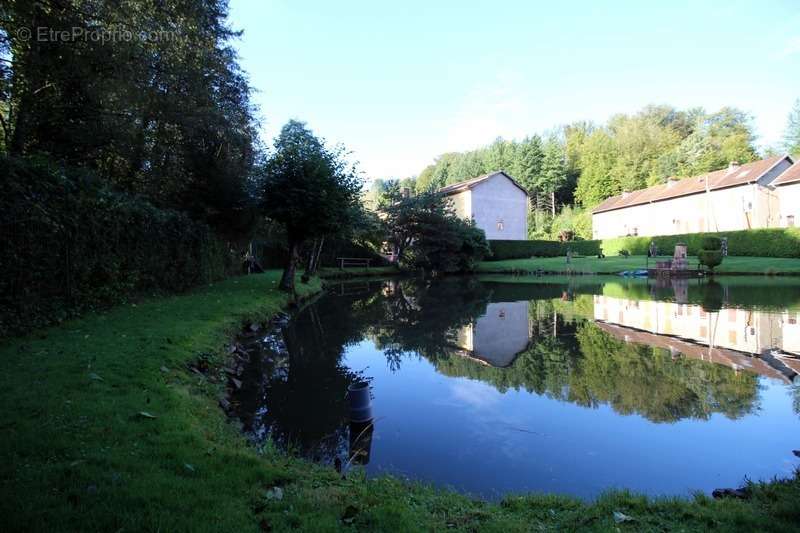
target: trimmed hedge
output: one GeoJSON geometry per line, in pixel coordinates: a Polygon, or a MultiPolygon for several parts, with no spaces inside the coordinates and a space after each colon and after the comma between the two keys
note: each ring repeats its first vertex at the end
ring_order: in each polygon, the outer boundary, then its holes
{"type": "Polygon", "coordinates": [[[800,258],[800,228],[773,228],[711,233],[703,233],[648,237],[625,237],[602,240],[602,247],[606,255],[617,255],[619,250],[626,249],[635,255],[646,255],[651,241],[655,241],[661,255],[672,255],[675,244],[682,242],[687,245],[689,255],[695,256],[703,247],[703,240],[709,236],[722,238],[727,237],[728,241],[728,256],[738,256],[800,258]]]}
{"type": "Polygon", "coordinates": [[[596,255],[601,251],[608,256],[617,256],[622,250],[626,250],[632,255],[647,255],[651,241],[655,241],[660,255],[672,255],[675,245],[681,242],[687,245],[689,255],[696,256],[703,247],[704,241],[707,237],[728,238],[728,255],[733,256],[800,258],[800,228],[771,228],[711,233],[703,233],[656,236],[622,237],[602,240],[588,240],[563,242],[537,240],[517,241],[497,240],[489,241],[492,252],[491,260],[516,259],[535,257],[553,257],[565,255],[568,248],[581,255],[596,255]]]}
{"type": "Polygon", "coordinates": [[[183,213],[156,207],[141,198],[116,192],[83,171],[69,171],[38,161],[0,157],[0,176],[4,176],[4,192],[0,200],[0,272],[0,336],[19,333],[78,315],[85,311],[126,301],[129,297],[146,292],[179,292],[196,285],[219,279],[232,272],[237,265],[227,246],[206,225],[194,221],[183,213]]]}
{"type": "Polygon", "coordinates": [[[597,255],[600,250],[600,241],[580,240],[564,242],[541,240],[489,240],[489,245],[492,253],[490,260],[516,259],[534,257],[554,257],[566,255],[567,249],[579,255],[597,255]]]}

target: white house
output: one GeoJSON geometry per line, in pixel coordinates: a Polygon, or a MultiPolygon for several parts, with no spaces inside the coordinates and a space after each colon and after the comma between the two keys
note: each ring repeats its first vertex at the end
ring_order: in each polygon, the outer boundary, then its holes
{"type": "Polygon", "coordinates": [[[449,198],[460,217],[473,219],[479,229],[483,229],[488,240],[527,240],[528,192],[505,172],[500,171],[488,174],[466,181],[446,186],[438,191],[449,198]]]}
{"type": "Polygon", "coordinates": [[[783,210],[794,211],[798,210],[797,180],[785,181],[785,189],[775,186],[791,171],[797,172],[791,155],[783,155],[741,165],[732,162],[728,168],[685,179],[670,179],[667,183],[608,198],[593,210],[593,238],[601,239],[625,236],[647,236],[754,229],[787,226],[783,210]]]}
{"type": "Polygon", "coordinates": [[[779,176],[773,183],[778,196],[780,208],[780,225],[783,227],[793,227],[800,224],[800,162],[794,164],[791,168],[779,176]]]}
{"type": "Polygon", "coordinates": [[[480,317],[472,324],[465,326],[459,330],[458,339],[459,349],[464,350],[462,354],[494,367],[507,367],[511,365],[518,355],[528,347],[530,340],[529,302],[524,300],[513,302],[497,302],[488,304],[485,314],[480,317]]]}

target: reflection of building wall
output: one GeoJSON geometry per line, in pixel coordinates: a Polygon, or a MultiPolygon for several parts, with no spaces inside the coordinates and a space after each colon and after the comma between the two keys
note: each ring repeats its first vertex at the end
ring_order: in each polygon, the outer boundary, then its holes
{"type": "Polygon", "coordinates": [[[796,353],[800,348],[800,330],[796,324],[797,313],[791,313],[796,322],[792,325],[788,315],[763,311],[739,309],[723,309],[718,312],[706,312],[698,305],[683,304],[661,301],[641,301],[594,295],[594,315],[595,319],[660,334],[683,337],[706,345],[757,354],[773,348],[796,353]]]}
{"type": "Polygon", "coordinates": [[[782,345],[784,351],[795,354],[800,355],[800,312],[792,311],[783,312],[782,319],[782,345]]]}
{"type": "Polygon", "coordinates": [[[486,313],[476,320],[474,324],[462,328],[458,334],[458,345],[473,356],[497,367],[504,367],[510,365],[514,360],[517,354],[525,350],[529,342],[529,301],[519,301],[517,302],[501,302],[488,304],[486,313]]]}

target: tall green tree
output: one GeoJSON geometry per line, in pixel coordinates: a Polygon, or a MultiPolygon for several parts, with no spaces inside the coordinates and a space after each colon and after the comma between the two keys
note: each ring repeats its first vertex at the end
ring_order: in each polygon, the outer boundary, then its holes
{"type": "Polygon", "coordinates": [[[550,136],[545,144],[540,175],[539,176],[537,190],[543,191],[548,198],[552,216],[555,216],[556,210],[556,191],[563,186],[566,180],[566,164],[565,155],[563,147],[559,141],[555,136],[550,136]]]}
{"type": "Polygon", "coordinates": [[[525,188],[531,193],[537,188],[539,184],[536,178],[541,174],[544,155],[542,140],[539,134],[524,138],[519,144],[516,151],[516,160],[512,166],[511,171],[515,179],[525,188]]]}
{"type": "Polygon", "coordinates": [[[252,175],[257,147],[249,84],[231,44],[238,34],[229,28],[227,0],[210,0],[202,2],[163,2],[75,0],[47,1],[9,0],[2,8],[0,46],[8,49],[10,64],[2,53],[0,79],[7,80],[0,89],[2,125],[7,151],[16,156],[44,155],[64,166],[87,168],[119,189],[145,196],[158,205],[186,211],[228,233],[237,232],[247,214],[247,181],[252,175]],[[64,31],[69,37],[39,37],[39,32],[64,31]],[[81,37],[86,34],[106,39],[81,37]]]}
{"type": "Polygon", "coordinates": [[[264,215],[282,224],[286,230],[289,252],[280,285],[283,290],[294,291],[295,274],[301,247],[305,242],[330,235],[339,234],[352,227],[357,219],[360,206],[361,180],[355,166],[347,162],[343,148],[329,149],[304,123],[292,120],[283,127],[274,144],[274,151],[264,165],[261,207],[264,215]]]}
{"type": "Polygon", "coordinates": [[[787,124],[783,139],[783,143],[785,151],[792,154],[800,155],[800,97],[795,102],[787,120],[787,124]]]}
{"type": "Polygon", "coordinates": [[[575,196],[576,200],[588,208],[594,207],[606,198],[619,194],[622,190],[621,183],[613,173],[618,156],[615,144],[611,136],[605,130],[599,129],[589,135],[583,144],[580,159],[581,174],[578,180],[575,196]]]}

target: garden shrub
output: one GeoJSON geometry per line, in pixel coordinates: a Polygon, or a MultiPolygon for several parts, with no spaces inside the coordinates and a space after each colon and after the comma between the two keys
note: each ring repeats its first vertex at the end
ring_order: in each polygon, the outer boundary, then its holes
{"type": "Polygon", "coordinates": [[[720,237],[707,235],[703,238],[701,246],[701,250],[721,250],[722,246],[722,240],[720,237]]]}
{"type": "Polygon", "coordinates": [[[0,158],[0,175],[4,176],[5,188],[0,203],[0,224],[3,232],[0,247],[0,337],[62,320],[88,310],[121,302],[133,295],[145,292],[176,292],[223,277],[233,271],[235,263],[227,245],[218,238],[207,225],[196,222],[183,213],[157,207],[139,197],[118,193],[85,172],[64,170],[41,161],[0,158]]]}
{"type": "Polygon", "coordinates": [[[721,264],[723,258],[721,250],[700,250],[697,255],[699,262],[713,272],[713,268],[721,264]]]}
{"type": "Polygon", "coordinates": [[[542,240],[490,240],[491,260],[517,259],[535,257],[556,257],[566,255],[567,250],[571,250],[574,254],[585,255],[597,255],[600,251],[600,241],[592,240],[578,240],[565,242],[542,240]]]}

